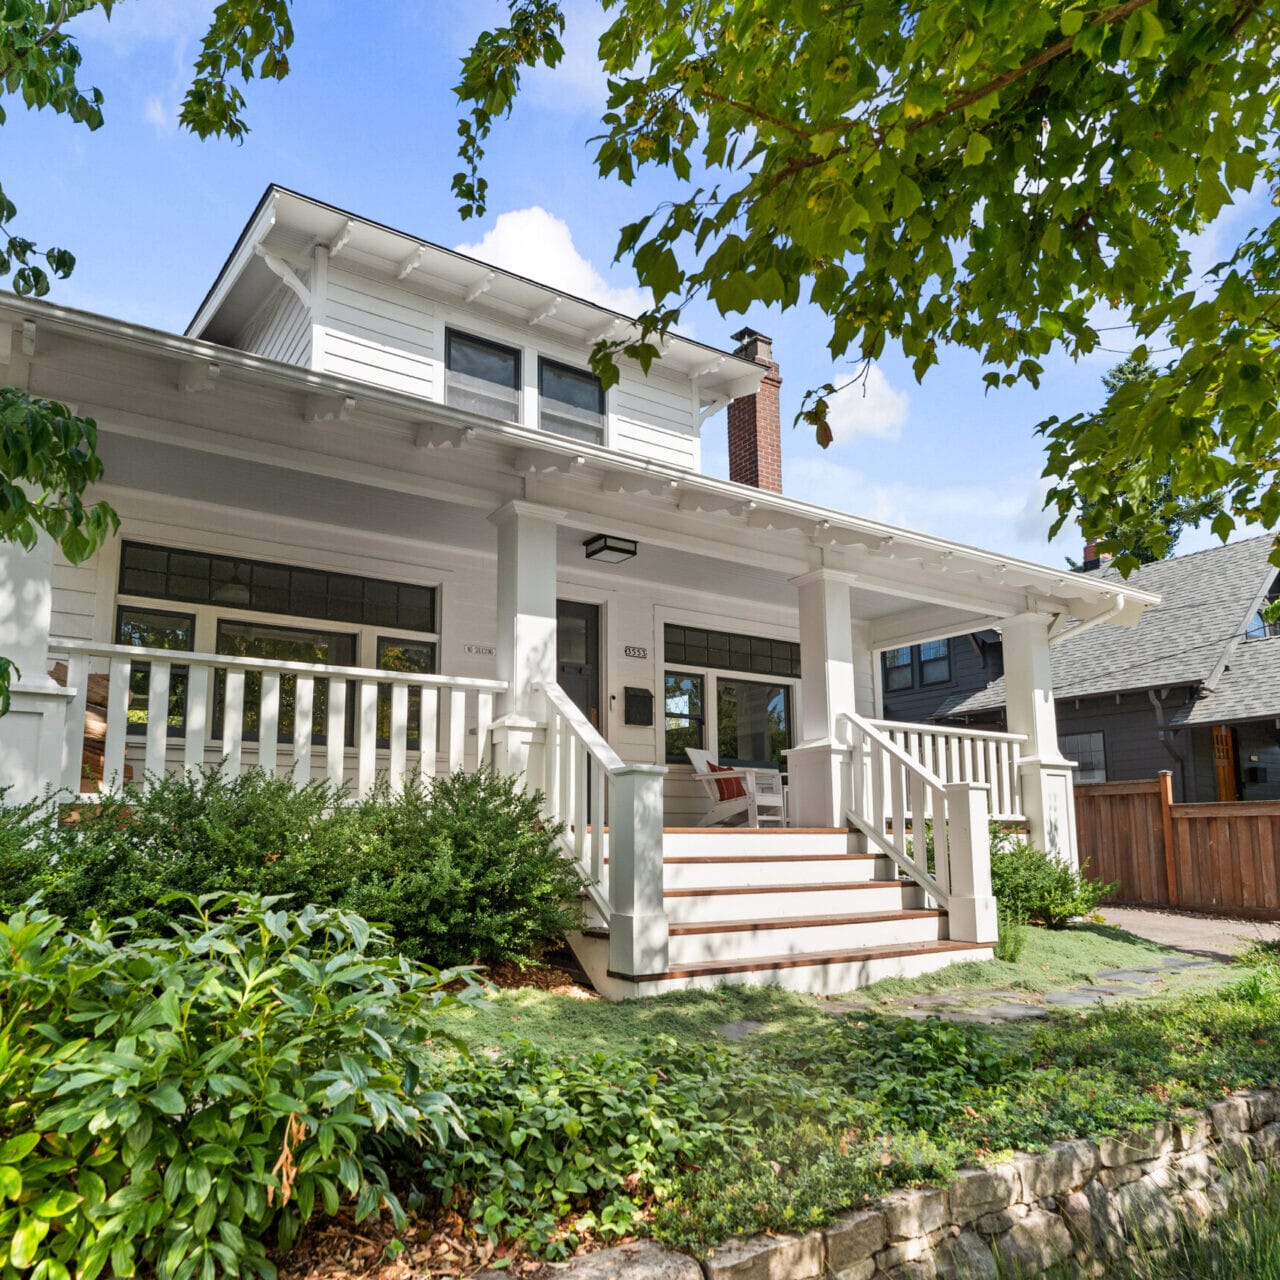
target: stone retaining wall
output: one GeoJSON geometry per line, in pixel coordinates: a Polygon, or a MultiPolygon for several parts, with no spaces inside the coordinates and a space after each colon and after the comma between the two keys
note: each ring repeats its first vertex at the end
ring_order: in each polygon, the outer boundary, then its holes
{"type": "Polygon", "coordinates": [[[1126,1257],[1136,1236],[1148,1243],[1171,1234],[1182,1222],[1208,1222],[1227,1211],[1242,1184],[1256,1185],[1263,1165],[1275,1166],[1280,1150],[1280,1088],[1239,1092],[1207,1108],[1123,1137],[1064,1142],[994,1167],[962,1170],[948,1189],[904,1189],[804,1236],[736,1238],[711,1251],[702,1263],[649,1241],[576,1258],[563,1269],[576,1280],[904,1280],[996,1280],[996,1276],[1033,1277],[1071,1259],[1081,1277],[1101,1274],[1105,1260],[1126,1257]]]}

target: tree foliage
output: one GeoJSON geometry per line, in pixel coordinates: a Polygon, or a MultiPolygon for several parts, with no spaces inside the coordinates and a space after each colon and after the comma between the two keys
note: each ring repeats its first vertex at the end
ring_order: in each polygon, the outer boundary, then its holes
{"type": "MultiPolygon", "coordinates": [[[[1133,567],[1171,557],[1183,531],[1215,517],[1222,509],[1216,495],[1205,497],[1180,495],[1175,492],[1172,474],[1168,471],[1149,486],[1140,474],[1130,480],[1128,471],[1113,479],[1111,488],[1112,516],[1104,536],[1113,550],[1116,566],[1126,573],[1133,567]]],[[[1147,396],[1159,373],[1148,358],[1130,355],[1112,368],[1102,379],[1111,406],[1132,396],[1147,396]]],[[[1081,513],[1081,522],[1088,525],[1094,504],[1086,500],[1081,513]]],[[[1103,420],[1100,428],[1106,429],[1106,409],[1095,415],[1103,420]]]]}
{"type": "MultiPolygon", "coordinates": [[[[18,387],[0,387],[0,538],[31,550],[41,530],[54,538],[70,561],[78,563],[93,553],[119,524],[107,503],[84,504],[85,490],[102,476],[94,420],[75,415],[64,405],[35,397],[18,387]]],[[[109,19],[118,0],[0,0],[0,126],[7,120],[5,99],[17,98],[30,110],[51,110],[94,132],[103,125],[103,95],[97,87],[82,89],[78,81],[82,58],[74,37],[74,20],[98,8],[109,19]]],[[[181,124],[204,139],[214,134],[240,140],[248,130],[243,114],[245,102],[237,81],[284,78],[288,71],[287,51],[293,39],[288,0],[224,0],[215,5],[180,115],[181,124]]],[[[65,248],[39,249],[37,241],[15,229],[18,208],[0,184],[0,275],[20,296],[45,296],[53,279],[66,279],[75,267],[75,256],[65,248]]],[[[8,708],[12,663],[0,656],[0,715],[8,708]]]]}
{"type": "MultiPolygon", "coordinates": [[[[1103,550],[1121,551],[1109,531],[1138,524],[1158,538],[1163,478],[1179,498],[1222,500],[1213,527],[1224,537],[1238,521],[1280,522],[1280,316],[1280,220],[1249,233],[1204,280],[1194,277],[1188,241],[1235,200],[1260,187],[1275,192],[1280,18],[1259,0],[601,0],[612,19],[598,46],[610,93],[595,161],[601,174],[631,184],[645,167],[669,172],[673,197],[621,231],[618,248],[656,299],[632,338],[597,345],[592,361],[607,381],[619,352],[650,363],[659,338],[699,294],[724,313],[811,300],[829,319],[831,357],[873,360],[896,341],[922,378],[949,345],[979,354],[987,388],[1038,382],[1050,352],[1075,358],[1099,348],[1105,329],[1127,328],[1140,358],[1170,352],[1143,393],[1121,387],[1101,413],[1042,423],[1059,525],[1084,507],[1085,531],[1103,550]]],[[[511,20],[477,39],[456,89],[469,114],[460,125],[462,168],[454,182],[464,216],[482,213],[487,195],[480,164],[493,123],[513,106],[524,69],[561,60],[566,7],[561,0],[511,0],[511,20]]],[[[800,415],[828,445],[827,385],[808,394],[800,415]]]]}

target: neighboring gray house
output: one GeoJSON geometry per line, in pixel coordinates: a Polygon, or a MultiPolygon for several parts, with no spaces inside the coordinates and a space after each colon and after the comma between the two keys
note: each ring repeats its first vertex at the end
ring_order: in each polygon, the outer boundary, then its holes
{"type": "MultiPolygon", "coordinates": [[[[1162,598],[1133,629],[1068,627],[1051,650],[1060,746],[1066,758],[1077,762],[1076,782],[1150,778],[1163,769],[1172,769],[1176,798],[1187,801],[1280,799],[1280,627],[1264,624],[1258,611],[1277,594],[1277,569],[1268,562],[1273,540],[1268,534],[1145,566],[1125,580],[1106,564],[1089,575],[1157,594],[1162,598]]],[[[886,718],[941,721],[991,725],[1003,723],[1005,693],[998,635],[989,631],[951,641],[945,655],[898,649],[884,655],[882,672],[886,718]]]]}

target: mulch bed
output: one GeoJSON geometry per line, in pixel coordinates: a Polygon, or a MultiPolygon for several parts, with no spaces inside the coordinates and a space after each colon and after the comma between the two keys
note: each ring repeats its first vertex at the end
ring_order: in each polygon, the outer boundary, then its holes
{"type": "Polygon", "coordinates": [[[595,991],[581,983],[576,977],[565,970],[549,964],[533,965],[523,967],[507,962],[499,962],[481,969],[482,976],[499,988],[505,990],[532,988],[577,999],[596,1000],[601,998],[595,991]]]}

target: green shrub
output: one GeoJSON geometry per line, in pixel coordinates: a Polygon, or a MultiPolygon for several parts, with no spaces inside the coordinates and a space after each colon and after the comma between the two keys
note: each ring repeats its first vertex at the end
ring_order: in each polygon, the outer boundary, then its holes
{"type": "Polygon", "coordinates": [[[274,1273],[262,1243],[270,1233],[286,1249],[317,1208],[332,1216],[346,1202],[360,1221],[386,1207],[399,1219],[402,1213],[368,1137],[394,1131],[401,1143],[443,1145],[457,1125],[456,1109],[434,1085],[439,1065],[426,1040],[440,1033],[439,1011],[464,999],[441,991],[457,975],[370,954],[377,935],[359,917],[310,907],[292,914],[261,898],[217,896],[204,899],[162,939],[142,938],[128,919],[79,937],[43,910],[20,911],[0,925],[0,1251],[6,1279],[35,1265],[33,1280],[91,1280],[105,1270],[122,1278],[143,1269],[165,1280],[274,1273]]]}
{"type": "Polygon", "coordinates": [[[998,899],[998,936],[994,951],[994,958],[1007,963],[1018,963],[1025,949],[1027,924],[1025,919],[1001,904],[998,899]]]}
{"type": "Polygon", "coordinates": [[[1084,872],[1088,869],[1077,870],[1068,863],[1023,842],[1002,841],[992,849],[991,867],[993,892],[1004,911],[1020,919],[1040,922],[1053,929],[1063,928],[1071,919],[1092,914],[1103,899],[1113,892],[1117,886],[1089,879],[1084,872]]]}
{"type": "Polygon", "coordinates": [[[161,930],[185,909],[171,893],[250,892],[350,911],[387,925],[401,953],[435,965],[526,960],[581,923],[580,879],[557,843],[559,831],[541,821],[538,798],[526,794],[511,780],[486,771],[470,776],[459,773],[393,796],[385,784],[358,802],[324,781],[301,785],[254,770],[229,779],[213,767],[196,773],[152,778],[146,792],[128,791],[79,810],[74,822],[56,823],[54,804],[0,809],[0,894],[0,910],[13,910],[38,892],[46,908],[82,928],[94,917],[134,916],[145,930],[161,930]]]}

